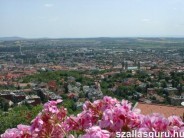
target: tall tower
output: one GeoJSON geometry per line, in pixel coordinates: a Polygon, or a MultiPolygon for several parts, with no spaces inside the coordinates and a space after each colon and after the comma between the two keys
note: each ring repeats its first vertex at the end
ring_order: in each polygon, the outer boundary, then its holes
{"type": "Polygon", "coordinates": [[[141,65],[139,60],[137,67],[138,66],[139,71],[141,66],[141,65]]]}
{"type": "Polygon", "coordinates": [[[125,65],[125,70],[128,70],[128,62],[126,60],[125,65]]]}
{"type": "Polygon", "coordinates": [[[137,65],[137,61],[135,59],[133,64],[134,64],[135,67],[137,65]]]}
{"type": "Polygon", "coordinates": [[[21,55],[23,55],[21,47],[21,45],[19,45],[19,51],[21,55]]]}
{"type": "Polygon", "coordinates": [[[125,70],[125,59],[123,59],[122,66],[122,71],[125,70]]]}
{"type": "Polygon", "coordinates": [[[123,60],[122,65],[122,70],[126,69],[125,68],[125,62],[123,60]]]}

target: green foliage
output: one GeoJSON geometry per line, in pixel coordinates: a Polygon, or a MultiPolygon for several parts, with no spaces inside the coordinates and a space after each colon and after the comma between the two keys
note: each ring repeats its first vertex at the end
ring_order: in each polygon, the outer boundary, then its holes
{"type": "Polygon", "coordinates": [[[109,83],[105,81],[102,81],[101,85],[102,89],[107,89],[109,87],[109,83]]]}
{"type": "Polygon", "coordinates": [[[13,128],[17,126],[19,124],[29,124],[41,110],[42,109],[41,105],[36,106],[32,107],[33,106],[27,106],[23,105],[21,106],[15,107],[11,110],[8,112],[6,112],[0,111],[0,124],[4,124],[2,125],[0,125],[0,134],[2,134],[5,130],[9,128],[13,128]]]}
{"type": "Polygon", "coordinates": [[[6,89],[11,90],[16,90],[17,88],[13,86],[0,86],[0,90],[8,90],[6,89]]]}
{"type": "Polygon", "coordinates": [[[67,80],[67,77],[71,76],[76,78],[76,81],[83,83],[85,85],[92,83],[92,80],[88,78],[82,76],[83,72],[77,71],[51,71],[49,72],[41,72],[37,74],[24,77],[22,81],[25,83],[32,82],[46,82],[46,83],[52,80],[55,80],[56,81],[58,85],[62,85],[61,80],[62,79],[67,80]]]}
{"type": "Polygon", "coordinates": [[[70,99],[66,98],[68,99],[64,99],[62,103],[62,107],[63,105],[66,109],[67,108],[69,114],[75,114],[81,111],[79,110],[77,110],[75,103],[76,102],[72,99],[70,99]]]}

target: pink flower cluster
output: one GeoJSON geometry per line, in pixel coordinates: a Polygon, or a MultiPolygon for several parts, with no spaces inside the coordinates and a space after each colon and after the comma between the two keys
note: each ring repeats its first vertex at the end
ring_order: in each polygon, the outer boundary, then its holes
{"type": "Polygon", "coordinates": [[[163,115],[156,113],[146,116],[141,114],[139,109],[133,109],[131,103],[125,100],[119,101],[117,99],[106,96],[101,100],[97,100],[92,103],[88,101],[83,105],[83,111],[76,116],[72,115],[67,117],[67,111],[64,107],[58,108],[57,104],[63,101],[60,100],[56,101],[49,101],[48,103],[44,104],[44,108],[41,113],[38,114],[36,118],[32,121],[30,126],[23,125],[19,125],[15,128],[6,130],[4,134],[1,135],[2,138],[39,138],[43,137],[56,138],[62,138],[66,137],[71,138],[77,137],[84,138],[111,138],[116,137],[116,132],[130,132],[134,130],[141,133],[148,132],[154,132],[155,134],[159,134],[162,132],[167,132],[171,136],[175,137],[175,132],[184,132],[184,123],[179,116],[172,116],[166,119],[163,115]]]}

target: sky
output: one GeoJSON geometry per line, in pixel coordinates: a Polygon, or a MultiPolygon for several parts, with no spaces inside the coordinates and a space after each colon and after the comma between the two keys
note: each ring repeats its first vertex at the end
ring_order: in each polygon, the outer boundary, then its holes
{"type": "Polygon", "coordinates": [[[0,37],[5,37],[16,36],[30,38],[41,38],[45,37],[56,38],[78,38],[101,37],[184,37],[184,0],[0,0],[0,37]]]}

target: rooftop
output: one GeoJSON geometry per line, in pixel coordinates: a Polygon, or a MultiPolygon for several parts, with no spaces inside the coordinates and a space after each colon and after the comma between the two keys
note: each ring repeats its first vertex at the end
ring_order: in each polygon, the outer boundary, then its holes
{"type": "Polygon", "coordinates": [[[157,113],[163,114],[166,117],[173,116],[171,115],[176,115],[182,117],[184,116],[184,107],[180,106],[170,106],[166,105],[154,104],[140,103],[136,103],[136,105],[134,107],[141,109],[141,113],[145,115],[151,114],[156,112],[157,113]]]}

